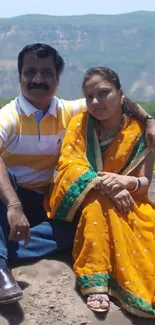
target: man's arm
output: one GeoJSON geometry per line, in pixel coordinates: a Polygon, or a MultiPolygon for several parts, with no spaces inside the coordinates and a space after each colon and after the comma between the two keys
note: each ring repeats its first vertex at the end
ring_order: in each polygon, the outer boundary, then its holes
{"type": "MultiPolygon", "coordinates": [[[[7,208],[7,217],[10,228],[10,232],[9,239],[17,241],[21,240],[25,240],[25,247],[28,245],[30,237],[30,228],[29,223],[23,211],[22,205],[12,185],[7,171],[6,166],[1,156],[0,158],[0,198],[7,208]]],[[[3,146],[3,141],[1,137],[0,138],[0,153],[2,152],[3,146]]]]}
{"type": "Polygon", "coordinates": [[[144,126],[146,131],[146,141],[149,148],[153,151],[155,151],[155,121],[152,117],[152,119],[148,118],[149,114],[138,104],[134,102],[133,102],[125,96],[124,98],[123,109],[123,110],[125,114],[133,116],[138,120],[143,123],[144,126]]]}
{"type": "Polygon", "coordinates": [[[150,115],[138,104],[137,104],[135,109],[132,113],[136,118],[144,124],[145,124],[146,132],[146,139],[148,147],[153,151],[155,150],[155,120],[153,119],[146,119],[146,116],[150,115]]]}
{"type": "MultiPolygon", "coordinates": [[[[7,206],[16,205],[13,203],[17,203],[17,205],[21,206],[20,200],[19,199],[12,185],[8,174],[7,171],[5,164],[2,158],[0,156],[0,198],[7,208],[7,206]]],[[[1,144],[2,140],[0,137],[0,146],[1,148],[1,144]]]]}
{"type": "Polygon", "coordinates": [[[134,109],[132,110],[134,111],[130,113],[133,114],[137,119],[143,123],[145,122],[146,116],[150,115],[144,110],[142,106],[136,103],[136,105],[134,109]]]}
{"type": "MultiPolygon", "coordinates": [[[[131,115],[135,116],[134,117],[145,125],[146,133],[146,139],[148,147],[153,151],[155,151],[155,120],[153,119],[149,119],[145,120],[148,114],[139,104],[131,105],[131,100],[130,103],[129,107],[125,105],[125,113],[131,115]]],[[[70,110],[70,114],[66,124],[66,128],[68,124],[72,117],[81,112],[86,108],[86,103],[85,98],[82,98],[82,99],[71,101],[63,101],[68,110],[68,113],[70,110]]],[[[127,104],[128,104],[128,100],[127,99],[125,101],[127,100],[127,104]]]]}

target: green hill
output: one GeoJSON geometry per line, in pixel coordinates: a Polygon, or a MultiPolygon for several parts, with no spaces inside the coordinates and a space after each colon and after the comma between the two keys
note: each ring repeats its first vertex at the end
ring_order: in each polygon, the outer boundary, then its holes
{"type": "Polygon", "coordinates": [[[140,102],[139,104],[151,115],[155,118],[155,102],[140,102]]]}
{"type": "MultiPolygon", "coordinates": [[[[151,115],[155,118],[155,102],[139,102],[140,105],[151,115]]],[[[4,106],[11,101],[11,98],[0,98],[0,108],[4,106]]]]}

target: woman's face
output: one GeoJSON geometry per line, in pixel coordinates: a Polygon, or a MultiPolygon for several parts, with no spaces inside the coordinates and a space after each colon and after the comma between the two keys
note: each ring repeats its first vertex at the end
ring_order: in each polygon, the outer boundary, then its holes
{"type": "Polygon", "coordinates": [[[108,81],[103,79],[103,77],[97,74],[93,76],[85,83],[85,85],[83,91],[86,99],[87,107],[91,115],[95,117],[96,119],[101,121],[104,120],[109,119],[115,115],[119,111],[120,113],[121,107],[121,98],[123,94],[122,90],[117,90],[114,84],[113,84],[108,81]]]}

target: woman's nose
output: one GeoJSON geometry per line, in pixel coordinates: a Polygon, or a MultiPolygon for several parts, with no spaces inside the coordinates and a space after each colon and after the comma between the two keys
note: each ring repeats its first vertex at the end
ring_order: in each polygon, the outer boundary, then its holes
{"type": "Polygon", "coordinates": [[[97,98],[95,97],[94,96],[92,103],[94,104],[98,104],[99,102],[97,98]]]}

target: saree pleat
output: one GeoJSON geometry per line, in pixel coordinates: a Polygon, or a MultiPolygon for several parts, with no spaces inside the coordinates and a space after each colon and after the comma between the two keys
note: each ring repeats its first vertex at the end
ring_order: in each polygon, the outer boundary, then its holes
{"type": "Polygon", "coordinates": [[[91,191],[87,196],[82,205],[82,211],[75,238],[73,252],[75,274],[77,278],[77,283],[83,295],[88,295],[93,293],[106,292],[115,297],[131,312],[142,317],[148,317],[155,314],[155,300],[155,281],[154,277],[155,273],[154,255],[155,249],[155,240],[154,235],[155,229],[154,212],[150,205],[139,203],[135,204],[134,213],[130,212],[128,217],[122,217],[118,212],[112,202],[105,195],[103,204],[103,196],[95,191],[91,191]]]}

